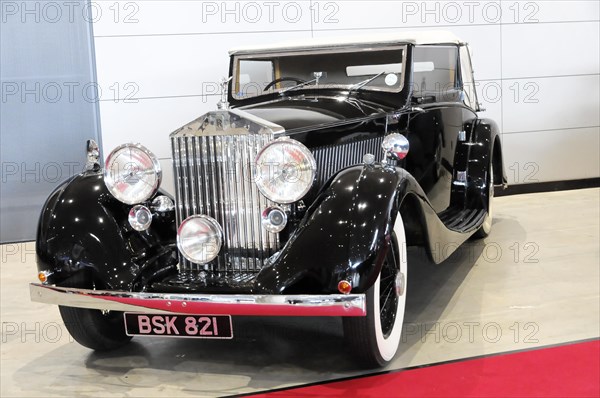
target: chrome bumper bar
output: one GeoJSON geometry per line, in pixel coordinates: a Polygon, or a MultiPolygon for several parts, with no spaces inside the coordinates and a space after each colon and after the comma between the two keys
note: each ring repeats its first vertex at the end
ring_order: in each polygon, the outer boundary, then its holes
{"type": "Polygon", "coordinates": [[[226,314],[231,315],[274,316],[366,316],[365,294],[299,295],[258,295],[194,294],[176,294],[91,290],[59,287],[32,283],[30,287],[31,301],[64,306],[103,310],[145,313],[207,314],[212,315],[226,314]]]}

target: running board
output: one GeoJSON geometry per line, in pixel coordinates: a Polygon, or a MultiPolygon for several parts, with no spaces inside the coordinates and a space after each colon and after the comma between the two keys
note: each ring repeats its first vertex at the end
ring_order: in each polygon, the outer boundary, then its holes
{"type": "Polygon", "coordinates": [[[448,229],[462,233],[479,227],[483,222],[486,215],[486,211],[482,209],[459,209],[449,208],[438,215],[440,219],[448,229]]]}

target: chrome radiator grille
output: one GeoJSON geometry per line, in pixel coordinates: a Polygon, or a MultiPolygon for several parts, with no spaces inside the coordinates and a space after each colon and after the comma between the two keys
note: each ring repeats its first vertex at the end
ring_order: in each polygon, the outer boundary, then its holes
{"type": "Polygon", "coordinates": [[[378,137],[363,139],[347,143],[327,146],[317,147],[312,151],[317,164],[316,186],[320,189],[327,180],[341,169],[354,165],[362,163],[363,157],[366,153],[371,153],[377,157],[382,153],[381,146],[384,136],[378,136],[378,137]]]}
{"type": "Polygon", "coordinates": [[[218,258],[206,267],[191,263],[180,255],[180,271],[205,270],[214,272],[253,273],[259,271],[267,258],[273,254],[279,247],[278,235],[266,231],[261,225],[261,212],[272,203],[260,194],[253,180],[252,170],[255,157],[260,149],[273,138],[272,134],[233,134],[235,135],[171,136],[172,151],[175,175],[176,197],[177,202],[176,213],[178,225],[189,216],[199,214],[207,215],[216,219],[223,229],[223,246],[218,258]]]}

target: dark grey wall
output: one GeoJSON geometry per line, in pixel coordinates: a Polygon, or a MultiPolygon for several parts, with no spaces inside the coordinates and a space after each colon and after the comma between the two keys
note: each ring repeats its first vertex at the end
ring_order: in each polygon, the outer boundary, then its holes
{"type": "Polygon", "coordinates": [[[80,11],[90,0],[82,0],[76,8],[72,3],[53,2],[50,8],[47,1],[13,1],[1,0],[0,5],[0,80],[1,84],[0,113],[0,154],[1,174],[0,197],[0,243],[33,240],[40,211],[47,196],[60,182],[81,171],[85,162],[85,143],[88,138],[99,139],[99,124],[92,30],[91,22],[80,11]]]}

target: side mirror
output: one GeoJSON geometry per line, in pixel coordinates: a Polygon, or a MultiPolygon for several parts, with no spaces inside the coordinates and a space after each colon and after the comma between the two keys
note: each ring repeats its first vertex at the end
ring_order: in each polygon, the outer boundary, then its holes
{"type": "Polygon", "coordinates": [[[409,142],[407,138],[403,135],[396,133],[392,133],[385,137],[382,143],[382,148],[384,152],[387,159],[396,160],[400,160],[404,159],[407,155],[409,151],[409,142]]]}

